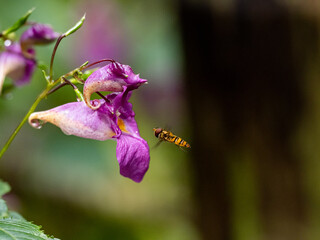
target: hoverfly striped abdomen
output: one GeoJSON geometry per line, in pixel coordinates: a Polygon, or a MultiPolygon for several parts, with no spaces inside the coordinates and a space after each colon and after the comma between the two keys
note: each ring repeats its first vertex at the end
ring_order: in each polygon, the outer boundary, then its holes
{"type": "Polygon", "coordinates": [[[179,137],[175,135],[171,132],[163,129],[161,128],[154,128],[153,131],[154,129],[155,136],[161,140],[161,141],[165,141],[173,143],[178,146],[180,147],[191,148],[190,144],[186,142],[186,141],[179,137]]]}

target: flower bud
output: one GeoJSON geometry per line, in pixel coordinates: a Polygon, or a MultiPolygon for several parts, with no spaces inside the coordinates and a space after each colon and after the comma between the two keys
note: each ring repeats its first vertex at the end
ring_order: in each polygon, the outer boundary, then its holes
{"type": "Polygon", "coordinates": [[[34,24],[21,35],[20,42],[23,49],[27,49],[32,46],[35,45],[48,44],[52,42],[59,37],[60,34],[53,31],[53,30],[49,25],[41,24],[34,24]]]}

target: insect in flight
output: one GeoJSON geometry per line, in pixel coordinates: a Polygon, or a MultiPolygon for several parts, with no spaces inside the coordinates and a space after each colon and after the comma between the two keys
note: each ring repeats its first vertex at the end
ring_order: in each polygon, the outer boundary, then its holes
{"type": "Polygon", "coordinates": [[[155,134],[156,137],[160,139],[159,143],[161,143],[163,141],[171,142],[180,147],[191,148],[190,144],[185,141],[181,138],[175,135],[171,132],[163,129],[161,128],[153,128],[153,130],[155,134]]]}

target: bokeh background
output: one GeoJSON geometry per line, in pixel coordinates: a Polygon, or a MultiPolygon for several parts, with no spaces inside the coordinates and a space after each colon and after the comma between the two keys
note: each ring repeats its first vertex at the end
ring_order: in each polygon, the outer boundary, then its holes
{"type": "MultiPolygon", "coordinates": [[[[51,24],[56,31],[65,32],[86,13],[86,22],[78,32],[63,40],[57,52],[54,68],[55,77],[63,74],[85,62],[109,57],[129,65],[150,83],[135,91],[131,100],[142,136],[147,140],[151,148],[150,168],[142,182],[138,184],[120,176],[115,153],[116,142],[111,141],[101,142],[64,135],[58,128],[48,124],[38,131],[25,124],[0,163],[1,178],[11,183],[12,191],[6,198],[11,208],[21,213],[25,218],[43,226],[45,232],[61,239],[100,239],[223,240],[277,240],[320,239],[320,50],[320,2],[309,0],[272,0],[268,1],[258,0],[182,0],[168,1],[142,0],[42,1],[38,0],[10,1],[0,0],[0,29],[4,29],[31,8],[37,7],[29,20],[51,24]],[[153,134],[152,127],[166,127],[192,144],[191,151],[183,151],[172,144],[164,143],[153,149],[157,142],[153,134]]],[[[30,85],[17,89],[0,99],[0,144],[4,144],[45,84],[39,69],[30,85]]],[[[37,110],[44,110],[75,100],[74,92],[68,87],[51,95],[38,106],[37,110]]],[[[48,66],[53,46],[37,47],[38,59],[48,66]]]]}

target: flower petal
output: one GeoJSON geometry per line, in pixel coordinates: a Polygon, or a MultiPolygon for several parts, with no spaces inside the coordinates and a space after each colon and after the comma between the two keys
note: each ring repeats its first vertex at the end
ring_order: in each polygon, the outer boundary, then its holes
{"type": "MultiPolygon", "coordinates": [[[[29,118],[30,125],[36,128],[40,128],[43,123],[49,122],[59,127],[65,134],[69,135],[73,135],[85,138],[99,140],[103,141],[115,137],[119,136],[121,132],[118,127],[115,123],[115,117],[110,112],[106,104],[101,104],[101,107],[97,110],[93,110],[87,107],[87,105],[83,102],[73,102],[45,111],[32,113],[29,118]]],[[[93,105],[98,104],[97,101],[99,100],[94,100],[91,104],[93,105]]]]}
{"type": "Polygon", "coordinates": [[[130,66],[121,64],[119,63],[115,62],[107,65],[97,70],[89,76],[84,85],[83,93],[85,101],[90,108],[95,109],[99,108],[99,106],[94,106],[96,107],[90,105],[90,99],[91,95],[95,92],[101,91],[122,92],[123,90],[123,86],[126,86],[132,90],[147,82],[147,80],[142,79],[137,75],[134,74],[130,66]]]}
{"type": "Polygon", "coordinates": [[[144,139],[132,136],[125,133],[121,133],[123,134],[118,138],[117,143],[116,153],[120,168],[120,174],[131,179],[136,182],[141,182],[145,174],[149,167],[150,156],[148,144],[144,139]]]}
{"type": "Polygon", "coordinates": [[[122,133],[120,137],[118,137],[117,152],[117,158],[120,165],[120,173],[124,176],[128,177],[137,182],[140,182],[148,169],[149,165],[150,156],[149,151],[149,147],[146,141],[141,138],[137,124],[134,118],[135,114],[132,109],[132,104],[128,102],[132,92],[128,90],[125,85],[123,92],[110,94],[107,96],[117,116],[117,124],[120,129],[122,133]]]}
{"type": "Polygon", "coordinates": [[[33,45],[47,44],[52,42],[59,37],[60,34],[55,32],[54,31],[51,26],[44,24],[34,24],[22,34],[20,40],[21,44],[23,47],[23,49],[26,49],[33,45]]]}

